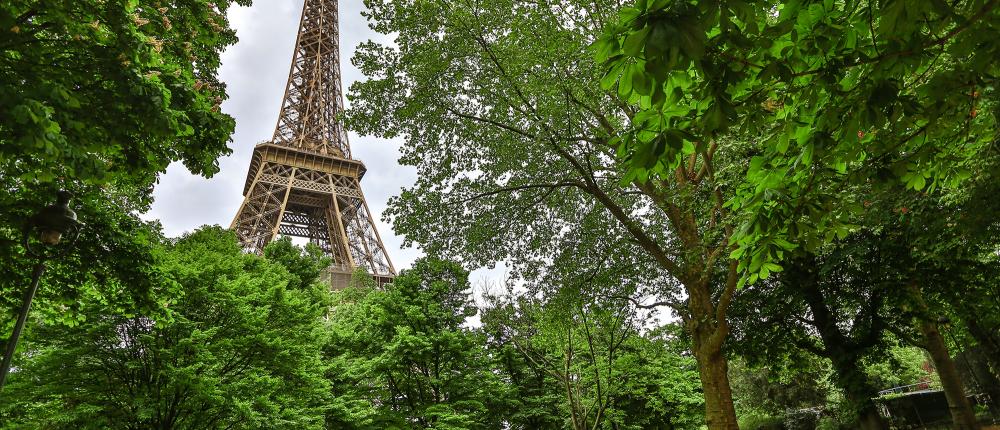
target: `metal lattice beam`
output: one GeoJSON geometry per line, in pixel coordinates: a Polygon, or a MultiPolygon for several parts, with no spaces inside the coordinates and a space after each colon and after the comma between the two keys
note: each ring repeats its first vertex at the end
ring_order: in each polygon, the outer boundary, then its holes
{"type": "MultiPolygon", "coordinates": [[[[256,145],[244,192],[244,200],[231,226],[239,238],[246,252],[261,254],[265,246],[278,235],[302,237],[317,245],[332,257],[332,273],[349,273],[361,266],[381,282],[391,280],[396,273],[379,235],[360,186],[360,181],[367,170],[361,162],[352,158],[346,132],[336,116],[344,109],[340,69],[338,5],[336,0],[305,0],[290,72],[279,118],[272,140],[256,145]]],[[[334,284],[342,283],[346,276],[332,276],[334,284]]]]}
{"type": "Polygon", "coordinates": [[[343,109],[339,45],[338,1],[334,0],[305,0],[299,31],[284,99],[276,128],[272,139],[273,143],[325,155],[334,155],[346,158],[352,158],[346,132],[336,117],[343,109]]]}

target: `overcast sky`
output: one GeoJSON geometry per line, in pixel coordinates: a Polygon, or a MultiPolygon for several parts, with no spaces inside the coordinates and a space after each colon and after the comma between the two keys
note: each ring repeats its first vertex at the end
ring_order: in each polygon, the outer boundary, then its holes
{"type": "MultiPolygon", "coordinates": [[[[220,160],[221,172],[210,179],[192,175],[180,164],[172,165],[161,179],[154,192],[155,202],[147,218],[160,220],[167,236],[177,236],[207,224],[218,224],[228,228],[242,200],[242,192],[254,144],[272,137],[286,82],[302,6],[302,0],[280,0],[276,1],[258,1],[250,8],[234,7],[229,14],[232,26],[237,30],[239,42],[224,53],[220,73],[221,80],[227,83],[230,99],[223,104],[222,109],[236,118],[236,131],[230,144],[234,154],[220,160]]],[[[350,138],[353,155],[365,163],[368,169],[361,185],[389,254],[397,269],[407,268],[421,254],[417,249],[401,249],[401,240],[381,218],[388,199],[415,181],[415,169],[398,165],[400,142],[361,136],[351,133],[350,138]]],[[[340,0],[340,19],[343,81],[345,89],[364,76],[349,62],[358,44],[369,39],[387,40],[370,29],[361,13],[364,7],[361,0],[340,0]]],[[[475,283],[503,276],[499,271],[477,271],[470,279],[475,283]]]]}

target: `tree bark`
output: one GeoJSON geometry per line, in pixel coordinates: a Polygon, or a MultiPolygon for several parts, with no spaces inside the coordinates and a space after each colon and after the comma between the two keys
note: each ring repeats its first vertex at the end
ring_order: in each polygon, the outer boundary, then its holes
{"type": "Polygon", "coordinates": [[[693,282],[688,285],[690,314],[685,322],[685,327],[692,337],[693,351],[696,359],[705,400],[705,414],[707,429],[712,430],[739,430],[728,374],[728,362],[722,350],[723,343],[729,332],[724,310],[720,312],[713,303],[711,292],[708,282],[693,282]]]}
{"type": "Polygon", "coordinates": [[[728,363],[720,348],[713,351],[699,348],[696,341],[696,357],[705,400],[705,416],[708,429],[713,430],[738,430],[735,408],[732,398],[732,393],[728,377],[728,363]]]}
{"type": "Polygon", "coordinates": [[[949,407],[953,422],[953,428],[957,430],[978,430],[979,426],[971,406],[966,396],[955,364],[951,357],[935,321],[930,318],[930,312],[919,286],[916,282],[909,283],[909,289],[918,311],[921,316],[918,322],[918,328],[924,339],[925,347],[930,354],[938,373],[949,407]]]}

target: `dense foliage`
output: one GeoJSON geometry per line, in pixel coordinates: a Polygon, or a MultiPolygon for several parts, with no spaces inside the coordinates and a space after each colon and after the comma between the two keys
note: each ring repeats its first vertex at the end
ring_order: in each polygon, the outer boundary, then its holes
{"type": "Polygon", "coordinates": [[[824,240],[846,236],[865,196],[841,193],[851,183],[929,191],[958,186],[975,174],[977,155],[996,144],[999,114],[996,87],[1000,46],[993,42],[1000,34],[1000,12],[995,1],[942,2],[878,1],[691,1],[639,0],[625,9],[593,48],[606,67],[602,83],[636,107],[631,129],[616,140],[630,176],[649,177],[672,176],[700,158],[708,161],[734,139],[752,138],[760,149],[749,162],[747,178],[726,205],[743,213],[734,257],[749,255],[739,266],[751,282],[778,267],[764,264],[777,259],[795,243],[814,247],[824,240]]]}
{"type": "Polygon", "coordinates": [[[668,335],[641,335],[627,305],[614,310],[588,307],[566,310],[562,298],[545,301],[511,301],[493,296],[482,314],[482,328],[469,328],[467,319],[478,314],[469,294],[468,273],[456,264],[435,259],[421,259],[382,291],[362,284],[339,293],[330,319],[330,342],[327,346],[335,399],[328,420],[328,428],[542,429],[651,428],[698,429],[701,401],[694,364],[682,345],[668,335]]]}
{"type": "Polygon", "coordinates": [[[332,366],[331,373],[337,380],[333,390],[344,409],[337,409],[330,419],[331,428],[401,428],[478,429],[499,428],[501,417],[493,412],[503,393],[501,381],[489,370],[490,359],[483,347],[482,334],[464,327],[465,320],[477,312],[469,297],[468,273],[456,264],[432,259],[417,261],[412,269],[405,271],[383,290],[362,285],[340,293],[330,317],[330,343],[327,348],[332,366]]]}
{"type": "MultiPolygon", "coordinates": [[[[752,310],[754,296],[777,306],[802,328],[795,336],[770,338],[778,359],[811,351],[838,358],[834,380],[868,429],[884,427],[870,399],[877,389],[860,366],[871,356],[882,361],[893,341],[924,347],[941,374],[942,386],[962,427],[973,427],[973,418],[938,324],[938,315],[971,299],[945,293],[962,287],[946,280],[960,266],[995,265],[995,221],[981,222],[975,232],[954,226],[975,221],[966,210],[968,192],[997,167],[987,161],[997,152],[996,36],[1000,15],[994,1],[943,2],[733,1],[638,0],[634,1],[474,2],[367,1],[373,29],[396,36],[394,44],[364,43],[354,61],[371,78],[354,86],[348,124],[362,132],[407,138],[402,163],[418,167],[419,181],[390,204],[389,215],[399,233],[429,249],[478,265],[504,261],[536,291],[550,279],[621,273],[618,285],[608,284],[604,295],[668,306],[681,318],[699,369],[709,428],[730,429],[738,426],[727,371],[727,343],[735,326],[731,306],[752,310]],[[864,258],[887,253],[885,271],[875,265],[830,263],[827,272],[816,272],[819,260],[864,258]],[[787,287],[772,279],[796,265],[806,269],[786,276],[787,287]],[[887,252],[872,248],[881,240],[899,244],[887,252]]],[[[767,314],[756,313],[747,326],[766,325],[767,314]]]]}
{"type": "Polygon", "coordinates": [[[168,282],[177,284],[176,294],[165,303],[172,311],[169,320],[143,314],[120,315],[109,305],[95,302],[81,309],[86,323],[69,328],[56,324],[44,324],[32,330],[9,385],[0,396],[3,405],[0,414],[3,428],[165,428],[188,429],[254,428],[322,428],[329,383],[323,378],[322,345],[324,316],[329,302],[324,287],[311,281],[304,284],[288,270],[316,262],[309,253],[287,258],[290,244],[279,242],[270,246],[269,252],[287,255],[280,262],[243,254],[233,234],[216,227],[203,229],[161,246],[157,269],[168,282]]]}
{"type": "MultiPolygon", "coordinates": [[[[100,0],[40,2],[17,0],[0,4],[0,315],[11,315],[34,263],[18,242],[23,221],[63,187],[77,194],[73,206],[87,225],[71,253],[49,265],[0,404],[0,428],[614,429],[887,429],[897,418],[887,399],[905,397],[907,389],[940,390],[956,430],[978,427],[969,394],[1000,416],[1000,205],[999,1],[813,0],[366,0],[368,24],[394,41],[362,43],[353,61],[369,78],[352,86],[345,122],[356,131],[404,141],[401,163],[418,168],[417,182],[392,199],[386,215],[400,235],[429,254],[384,286],[359,271],[349,289],[332,292],[320,280],[329,260],[318,246],[277,239],[260,256],[243,254],[231,231],[209,226],[176,239],[163,238],[158,225],[141,221],[157,177],[174,161],[205,177],[216,173],[234,124],[219,108],[226,89],[216,78],[221,50],[236,41],[224,14],[241,0],[100,0]],[[510,282],[486,293],[471,286],[467,267],[510,266],[510,282]]],[[[13,318],[0,318],[4,334],[13,318]]]]}
{"type": "Polygon", "coordinates": [[[228,152],[226,146],[234,124],[232,118],[220,112],[219,105],[226,93],[216,77],[221,49],[236,41],[225,15],[231,3],[248,5],[250,1],[165,1],[151,2],[125,1],[66,1],[51,2],[9,1],[0,6],[0,30],[4,35],[0,48],[0,115],[6,119],[0,129],[0,160],[5,179],[25,187],[53,183],[76,185],[120,182],[149,187],[171,161],[183,161],[194,173],[211,174],[218,170],[217,157],[228,152]]]}
{"type": "Polygon", "coordinates": [[[642,326],[647,322],[639,317],[630,303],[622,300],[602,301],[581,294],[579,290],[568,288],[549,300],[539,300],[526,295],[515,298],[513,293],[490,297],[483,319],[491,350],[498,351],[501,356],[502,374],[510,378],[519,392],[530,388],[529,396],[519,395],[514,406],[514,416],[524,420],[523,428],[557,428],[559,423],[545,421],[557,417],[570,417],[563,427],[578,430],[601,428],[638,429],[663,428],[686,429],[698,428],[704,423],[700,412],[703,404],[695,361],[676,334],[680,328],[670,324],[653,332],[643,333],[642,326]]]}
{"type": "Polygon", "coordinates": [[[229,152],[227,146],[235,121],[218,107],[226,97],[225,87],[217,78],[221,50],[237,41],[225,15],[231,4],[249,5],[249,1],[209,0],[139,2],[134,0],[73,0],[42,2],[14,0],[0,3],[0,246],[0,316],[0,328],[5,333],[11,328],[21,290],[29,284],[32,263],[18,245],[23,224],[36,210],[54,202],[56,189],[68,189],[76,195],[73,206],[87,225],[71,255],[50,265],[33,308],[50,323],[75,324],[82,321],[81,307],[107,301],[120,313],[163,310],[158,296],[171,286],[158,282],[150,243],[156,240],[154,229],[140,222],[136,214],[148,210],[153,184],[171,162],[183,162],[194,174],[211,175],[218,171],[217,158],[229,152]]]}
{"type": "Polygon", "coordinates": [[[478,314],[466,271],[453,262],[424,258],[381,289],[360,272],[351,288],[331,294],[317,279],[327,260],[313,247],[300,249],[284,238],[266,247],[265,258],[243,254],[232,233],[216,227],[206,227],[176,240],[155,240],[156,269],[166,283],[176,284],[163,306],[170,308],[170,318],[141,314],[120,314],[107,302],[82,306],[83,323],[72,326],[44,323],[30,329],[0,407],[1,428],[178,428],[182,429],[283,428],[588,429],[611,425],[623,429],[667,428],[696,429],[701,424],[699,387],[692,357],[670,328],[643,334],[627,300],[614,307],[565,307],[568,299],[582,306],[579,296],[565,296],[548,301],[504,302],[497,296],[484,311],[485,327],[471,328],[467,319],[478,314]],[[579,332],[574,321],[584,321],[579,332]]]}
{"type": "Polygon", "coordinates": [[[618,285],[625,296],[643,290],[668,299],[689,333],[708,408],[714,412],[709,420],[734,419],[722,349],[728,330],[725,316],[737,286],[736,262],[728,262],[730,226],[718,212],[723,202],[713,189],[724,178],[739,174],[740,168],[700,181],[683,179],[644,184],[623,177],[611,138],[627,130],[630,110],[600,88],[601,72],[587,47],[595,41],[622,1],[565,1],[548,4],[512,1],[496,1],[461,4],[444,1],[418,2],[369,1],[373,28],[385,34],[400,34],[394,45],[363,44],[354,61],[371,79],[354,85],[348,123],[359,131],[387,137],[406,136],[402,162],[418,167],[418,182],[391,202],[388,213],[399,233],[429,249],[477,266],[505,261],[514,267],[514,275],[538,286],[551,276],[570,277],[591,273],[620,274],[618,285]]]}

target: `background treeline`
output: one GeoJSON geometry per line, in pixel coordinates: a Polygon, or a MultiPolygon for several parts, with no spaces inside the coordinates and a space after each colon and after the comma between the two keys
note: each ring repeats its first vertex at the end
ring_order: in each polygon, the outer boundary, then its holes
{"type": "Polygon", "coordinates": [[[332,294],[317,280],[327,261],[316,248],[300,249],[284,238],[269,245],[263,258],[244,254],[230,231],[208,226],[181,238],[156,242],[154,270],[168,293],[157,296],[166,310],[164,314],[119,314],[101,302],[81,308],[79,325],[41,324],[31,329],[3,397],[0,415],[5,429],[64,428],[285,428],[376,429],[399,428],[482,429],[594,428],[596,422],[623,428],[698,428],[702,402],[694,363],[672,325],[646,331],[628,301],[595,301],[572,288],[549,300],[525,295],[488,297],[481,309],[473,302],[467,272],[457,264],[431,258],[420,260],[383,289],[359,274],[353,287],[332,294]],[[482,317],[482,324],[469,324],[474,316],[482,317]]]}
{"type": "MultiPolygon", "coordinates": [[[[328,261],[316,247],[299,248],[285,238],[268,245],[264,257],[243,254],[232,233],[217,227],[206,227],[177,239],[158,239],[152,243],[162,314],[122,314],[97,301],[80,309],[80,324],[40,323],[30,329],[0,406],[1,428],[156,428],[501,429],[696,429],[704,427],[704,402],[696,364],[681,326],[655,319],[656,314],[626,298],[609,298],[603,294],[615,288],[596,275],[544,290],[498,289],[474,302],[467,272],[459,264],[432,258],[421,259],[383,289],[359,272],[351,288],[331,293],[318,279],[328,261]]],[[[750,313],[768,312],[764,320],[751,318],[754,333],[736,337],[729,375],[743,428],[849,428],[856,425],[861,404],[876,395],[843,382],[843,366],[821,354],[820,346],[795,348],[796,341],[823,345],[821,339],[797,328],[803,318],[770,309],[791,307],[796,300],[789,295],[773,304],[756,303],[750,313]],[[772,336],[800,336],[778,344],[772,336]]],[[[941,385],[924,352],[889,334],[873,343],[855,365],[854,383],[870,390],[925,382],[930,389],[941,385]]]]}

